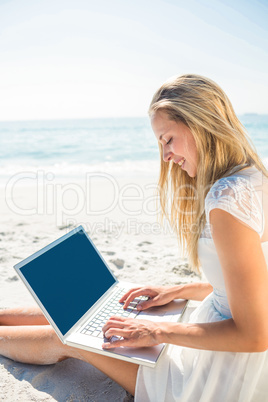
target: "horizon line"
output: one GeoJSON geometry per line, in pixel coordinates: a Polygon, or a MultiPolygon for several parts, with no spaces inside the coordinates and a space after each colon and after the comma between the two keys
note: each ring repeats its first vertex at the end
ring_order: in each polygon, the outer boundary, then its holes
{"type": "MultiPolygon", "coordinates": [[[[115,116],[93,117],[69,117],[47,118],[41,118],[25,119],[3,120],[2,121],[0,117],[0,123],[14,123],[33,122],[58,121],[64,121],[69,120],[67,121],[82,120],[98,120],[119,119],[131,119],[146,118],[150,119],[148,115],[136,115],[134,116],[115,116]]],[[[266,113],[248,112],[244,112],[246,113],[237,113],[237,116],[264,116],[268,115],[268,112],[266,113]]]]}

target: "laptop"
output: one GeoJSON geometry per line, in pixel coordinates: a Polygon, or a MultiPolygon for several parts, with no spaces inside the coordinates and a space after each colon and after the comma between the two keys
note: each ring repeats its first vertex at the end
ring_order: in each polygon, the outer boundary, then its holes
{"type": "Polygon", "coordinates": [[[118,301],[127,290],[137,286],[136,284],[118,281],[82,226],[79,226],[14,266],[15,270],[26,286],[63,343],[68,345],[139,364],[154,367],[162,354],[166,345],[162,344],[151,347],[136,348],[120,347],[106,350],[101,347],[105,341],[101,328],[110,316],[124,314],[130,317],[158,321],[165,321],[176,322],[180,321],[185,310],[187,302],[186,300],[175,300],[165,306],[155,307],[139,312],[135,305],[140,301],[135,299],[126,312],[118,301]]]}

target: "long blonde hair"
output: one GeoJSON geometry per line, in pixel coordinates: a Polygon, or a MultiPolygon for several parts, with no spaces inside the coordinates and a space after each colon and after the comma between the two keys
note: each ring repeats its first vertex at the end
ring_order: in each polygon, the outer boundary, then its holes
{"type": "Polygon", "coordinates": [[[267,171],[258,156],[244,128],[238,119],[228,98],[224,92],[216,83],[209,79],[198,75],[188,74],[171,79],[162,85],[153,97],[149,110],[150,118],[158,111],[165,112],[170,120],[183,122],[190,130],[194,137],[198,152],[198,163],[196,176],[192,178],[176,164],[171,161],[167,162],[163,161],[163,153],[162,144],[159,145],[161,160],[161,166],[159,180],[159,191],[162,216],[166,216],[177,233],[179,241],[187,252],[192,267],[198,271],[199,266],[198,251],[198,240],[206,222],[204,207],[205,198],[211,186],[219,179],[242,166],[249,166],[254,165],[268,177],[267,171]],[[169,196],[172,204],[169,208],[169,196]]]}

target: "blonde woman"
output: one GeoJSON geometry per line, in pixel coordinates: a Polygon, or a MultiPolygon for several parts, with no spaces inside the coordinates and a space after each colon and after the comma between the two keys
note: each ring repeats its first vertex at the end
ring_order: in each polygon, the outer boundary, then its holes
{"type": "Polygon", "coordinates": [[[71,356],[89,362],[116,381],[132,394],[138,402],[161,402],[184,401],[225,402],[266,401],[268,393],[268,286],[268,174],[235,114],[228,98],[218,85],[206,78],[196,75],[184,75],[166,82],[154,95],[149,111],[153,130],[159,145],[161,157],[161,170],[159,184],[162,211],[176,229],[180,242],[185,248],[193,267],[198,270],[201,265],[209,282],[165,287],[144,287],[130,290],[121,300],[127,306],[137,295],[146,295],[151,298],[143,303],[142,308],[165,304],[174,299],[183,298],[203,301],[186,323],[157,323],[112,317],[103,328],[106,337],[123,336],[122,340],[104,344],[106,348],[122,346],[149,346],[164,342],[170,344],[155,369],[148,368],[62,345],[56,335],[39,310],[5,310],[0,312],[0,354],[18,361],[40,364],[54,363],[71,356]]]}

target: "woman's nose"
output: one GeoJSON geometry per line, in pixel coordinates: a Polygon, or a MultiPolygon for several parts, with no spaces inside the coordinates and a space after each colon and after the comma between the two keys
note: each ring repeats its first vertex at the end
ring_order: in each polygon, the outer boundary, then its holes
{"type": "Polygon", "coordinates": [[[171,160],[172,156],[172,152],[165,150],[165,148],[163,148],[163,159],[165,162],[169,162],[171,160]]]}

